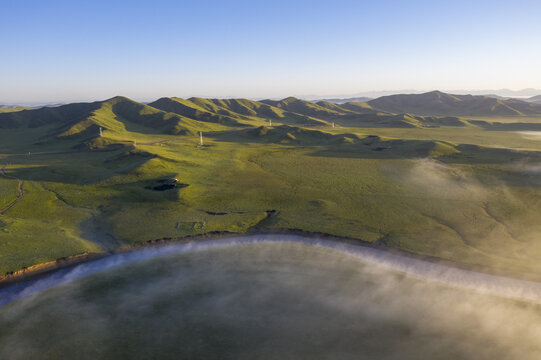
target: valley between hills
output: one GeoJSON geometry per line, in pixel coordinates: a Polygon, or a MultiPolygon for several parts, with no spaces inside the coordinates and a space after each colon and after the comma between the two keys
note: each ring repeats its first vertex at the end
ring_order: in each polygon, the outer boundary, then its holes
{"type": "Polygon", "coordinates": [[[436,91],[424,94],[388,96],[364,102],[333,103],[328,101],[310,102],[295,98],[256,101],[244,99],[162,98],[145,105],[121,96],[102,101],[39,108],[5,107],[0,112],[0,238],[0,275],[6,276],[24,269],[61,259],[104,255],[159,239],[173,239],[225,233],[300,231],[337,236],[471,267],[537,280],[541,280],[541,221],[541,104],[517,100],[504,100],[485,96],[453,95],[436,91]]]}

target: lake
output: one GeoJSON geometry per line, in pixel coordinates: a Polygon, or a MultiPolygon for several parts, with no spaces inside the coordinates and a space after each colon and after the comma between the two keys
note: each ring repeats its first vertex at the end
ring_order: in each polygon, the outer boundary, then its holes
{"type": "Polygon", "coordinates": [[[138,250],[64,270],[38,280],[2,289],[0,295],[6,305],[0,307],[0,359],[6,359],[123,359],[375,359],[541,359],[541,303],[535,299],[539,284],[454,269],[358,246],[292,236],[268,235],[207,241],[138,250]]]}

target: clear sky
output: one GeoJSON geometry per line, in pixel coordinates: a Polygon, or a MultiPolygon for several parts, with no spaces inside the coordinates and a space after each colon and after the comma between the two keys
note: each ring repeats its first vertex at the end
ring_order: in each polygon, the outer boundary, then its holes
{"type": "Polygon", "coordinates": [[[0,0],[0,103],[57,102],[104,99],[116,95],[123,95],[139,100],[155,99],[162,96],[271,97],[353,94],[370,90],[399,89],[485,89],[541,87],[541,1],[458,0],[296,1],[239,1],[233,0],[211,1],[154,0],[150,1],[0,0]]]}

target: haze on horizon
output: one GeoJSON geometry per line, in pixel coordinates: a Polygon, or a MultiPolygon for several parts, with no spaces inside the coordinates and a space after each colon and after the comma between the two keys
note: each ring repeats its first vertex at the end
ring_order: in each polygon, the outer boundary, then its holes
{"type": "Polygon", "coordinates": [[[362,1],[231,1],[114,1],[73,2],[64,0],[49,1],[5,1],[2,5],[4,16],[0,25],[0,40],[3,50],[0,59],[0,104],[15,104],[98,100],[121,94],[142,101],[167,96],[183,96],[277,98],[288,96],[344,96],[374,91],[408,89],[425,90],[464,90],[541,88],[541,75],[538,60],[541,56],[541,47],[536,45],[541,36],[538,20],[541,16],[541,2],[522,0],[514,2],[481,0],[473,2],[462,0],[451,2],[385,0],[376,2],[362,1]]]}

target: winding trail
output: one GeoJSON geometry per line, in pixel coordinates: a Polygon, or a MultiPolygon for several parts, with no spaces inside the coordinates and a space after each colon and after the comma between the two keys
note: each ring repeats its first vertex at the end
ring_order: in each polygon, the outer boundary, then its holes
{"type": "Polygon", "coordinates": [[[5,164],[0,170],[0,174],[5,177],[11,179],[17,180],[18,182],[18,194],[16,199],[11,203],[7,206],[2,209],[0,209],[0,215],[4,213],[11,208],[18,202],[22,199],[24,194],[23,189],[23,181],[20,179],[16,177],[9,175],[8,176],[5,172],[5,164]]]}
{"type": "Polygon", "coordinates": [[[361,261],[366,262],[422,279],[446,284],[452,286],[497,296],[533,301],[541,303],[541,282],[522,280],[461,269],[404,256],[373,248],[318,238],[310,238],[293,235],[261,235],[253,235],[191,242],[187,243],[150,247],[123,253],[119,253],[103,258],[78,265],[74,267],[61,269],[43,277],[7,286],[0,289],[0,306],[43,290],[103,271],[114,271],[114,268],[120,265],[171,254],[183,253],[234,246],[250,246],[265,243],[294,243],[321,247],[340,252],[357,258],[361,261]]]}

